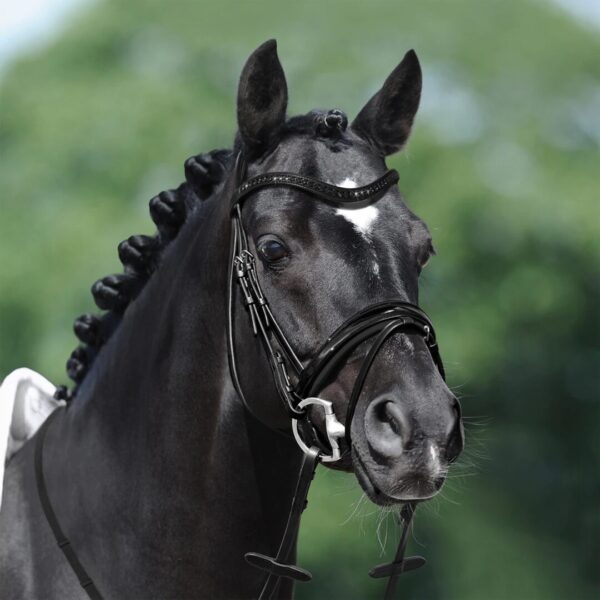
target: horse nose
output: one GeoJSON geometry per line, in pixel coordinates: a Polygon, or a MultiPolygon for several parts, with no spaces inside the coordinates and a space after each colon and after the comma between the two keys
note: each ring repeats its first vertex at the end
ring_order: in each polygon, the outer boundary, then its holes
{"type": "Polygon", "coordinates": [[[461,453],[464,447],[464,430],[462,422],[460,402],[454,396],[451,402],[451,404],[454,419],[449,431],[448,438],[446,444],[446,458],[449,463],[454,461],[461,453]]]}
{"type": "Polygon", "coordinates": [[[373,400],[369,405],[365,414],[365,431],[368,444],[373,452],[387,458],[395,457],[401,455],[410,436],[410,429],[409,420],[401,403],[393,400],[390,396],[386,395],[373,400]]]}
{"type": "MultiPolygon", "coordinates": [[[[409,410],[405,404],[389,393],[372,400],[365,413],[365,432],[368,445],[373,453],[385,459],[399,458],[404,452],[413,449],[415,444],[419,444],[423,437],[427,437],[427,433],[420,430],[412,431],[409,410]]],[[[429,432],[439,441],[441,449],[445,449],[445,457],[447,462],[453,462],[463,450],[464,442],[464,432],[462,422],[460,404],[452,394],[449,409],[441,409],[442,419],[441,430],[436,434],[429,432]]]]}

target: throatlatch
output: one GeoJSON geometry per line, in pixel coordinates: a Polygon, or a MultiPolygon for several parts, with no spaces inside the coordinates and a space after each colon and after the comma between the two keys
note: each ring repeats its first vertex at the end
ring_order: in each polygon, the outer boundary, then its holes
{"type": "MultiPolygon", "coordinates": [[[[249,551],[245,556],[248,563],[269,573],[258,599],[265,600],[272,597],[281,577],[306,582],[312,577],[308,571],[289,563],[312,479],[319,462],[333,462],[341,458],[340,440],[344,439],[349,452],[352,446],[351,426],[356,406],[370,369],[379,351],[387,339],[398,333],[415,332],[421,334],[442,377],[444,370],[431,321],[419,307],[401,300],[371,305],[353,316],[335,331],[306,365],[301,362],[273,314],[260,285],[256,269],[256,260],[250,249],[242,218],[242,203],[251,193],[266,187],[288,187],[299,190],[333,205],[363,206],[374,202],[399,180],[397,172],[391,169],[370,185],[351,189],[338,187],[312,178],[284,172],[267,173],[245,180],[246,170],[243,157],[238,154],[233,177],[236,189],[232,197],[231,214],[232,227],[228,303],[228,353],[232,378],[235,388],[249,412],[255,413],[245,397],[238,377],[234,329],[234,288],[236,280],[255,335],[260,337],[266,352],[283,408],[292,420],[292,432],[304,455],[296,489],[282,541],[275,558],[249,551]],[[338,421],[331,402],[315,396],[361,344],[371,341],[351,392],[344,425],[338,421]],[[317,407],[324,411],[326,442],[310,422],[308,407],[317,407]]],[[[421,556],[403,558],[416,505],[408,502],[401,511],[402,534],[393,562],[375,567],[370,572],[371,578],[389,577],[384,600],[392,600],[399,574],[422,567],[426,560],[421,556]]]]}

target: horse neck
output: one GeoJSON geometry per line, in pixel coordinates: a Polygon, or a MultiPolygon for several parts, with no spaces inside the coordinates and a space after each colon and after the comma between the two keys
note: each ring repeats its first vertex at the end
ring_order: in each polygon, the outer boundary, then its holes
{"type": "MultiPolygon", "coordinates": [[[[48,433],[45,461],[50,495],[60,520],[87,562],[107,574],[120,559],[135,563],[139,581],[145,585],[164,586],[165,555],[176,568],[166,579],[171,587],[161,590],[171,596],[195,584],[211,587],[205,575],[230,579],[214,585],[221,591],[226,584],[256,585],[256,573],[242,562],[244,551],[273,552],[284,527],[300,456],[294,443],[265,428],[246,412],[231,383],[227,359],[226,330],[226,303],[229,221],[226,207],[214,202],[188,220],[140,297],[129,307],[121,325],[82,384],[78,397],[48,433]]],[[[239,586],[230,593],[244,595],[239,586]]],[[[101,573],[99,583],[109,585],[101,573]]]]}

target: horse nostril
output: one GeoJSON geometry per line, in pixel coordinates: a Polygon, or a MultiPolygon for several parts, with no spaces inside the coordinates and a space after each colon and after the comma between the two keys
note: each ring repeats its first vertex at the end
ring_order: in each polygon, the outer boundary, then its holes
{"type": "Polygon", "coordinates": [[[383,423],[387,423],[394,434],[398,436],[402,436],[404,427],[402,423],[403,419],[401,411],[390,401],[383,404],[380,410],[380,418],[383,423]]]}
{"type": "Polygon", "coordinates": [[[389,458],[399,456],[403,452],[410,433],[407,419],[400,404],[387,398],[380,398],[370,405],[365,416],[366,434],[369,445],[373,451],[382,456],[389,458]]]}

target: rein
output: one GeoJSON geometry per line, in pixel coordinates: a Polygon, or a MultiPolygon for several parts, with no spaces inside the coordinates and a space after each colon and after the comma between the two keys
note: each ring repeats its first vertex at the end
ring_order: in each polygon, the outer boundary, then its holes
{"type": "Polygon", "coordinates": [[[43,448],[46,434],[50,424],[58,413],[62,411],[60,407],[52,412],[41,426],[36,437],[34,459],[35,476],[38,494],[44,514],[58,545],[78,579],[81,586],[91,600],[102,600],[102,597],[92,580],[78,558],[69,540],[63,532],[53,509],[48,495],[43,472],[43,448]]]}
{"type": "MultiPolygon", "coordinates": [[[[242,218],[242,205],[255,191],[268,187],[286,187],[300,190],[328,204],[359,207],[373,203],[399,181],[398,173],[392,169],[372,183],[358,188],[341,188],[313,178],[285,172],[273,172],[246,179],[246,167],[241,152],[237,157],[232,175],[235,189],[231,199],[231,230],[228,287],[228,358],[233,384],[246,409],[259,420],[243,392],[238,373],[234,326],[235,297],[234,288],[237,282],[255,336],[259,336],[264,347],[283,409],[291,420],[291,431],[304,455],[284,534],[275,558],[254,552],[245,553],[245,559],[249,564],[268,573],[258,600],[267,600],[273,596],[282,577],[305,582],[313,578],[310,572],[289,562],[295,546],[302,513],[307,504],[307,496],[316,468],[320,462],[335,462],[341,458],[339,439],[344,439],[348,449],[352,449],[351,426],[357,403],[374,360],[387,339],[398,333],[415,332],[421,334],[442,377],[444,373],[432,323],[418,306],[400,300],[374,304],[355,314],[331,334],[307,364],[302,363],[276,319],[262,290],[256,268],[256,260],[250,249],[242,218]],[[360,345],[370,340],[371,344],[364,358],[353,387],[343,425],[336,417],[331,402],[315,396],[360,345]],[[324,411],[326,439],[310,422],[308,407],[318,407],[324,411]]],[[[44,514],[58,544],[89,598],[98,600],[102,597],[81,563],[61,528],[48,496],[43,471],[43,447],[46,433],[58,409],[41,426],[35,442],[35,474],[38,493],[44,514]]],[[[415,507],[414,503],[406,503],[400,513],[400,522],[404,526],[394,561],[374,567],[368,574],[374,578],[389,577],[384,598],[392,600],[399,574],[422,567],[426,560],[419,556],[404,558],[415,507]]],[[[276,430],[285,435],[291,432],[276,430]]]]}

